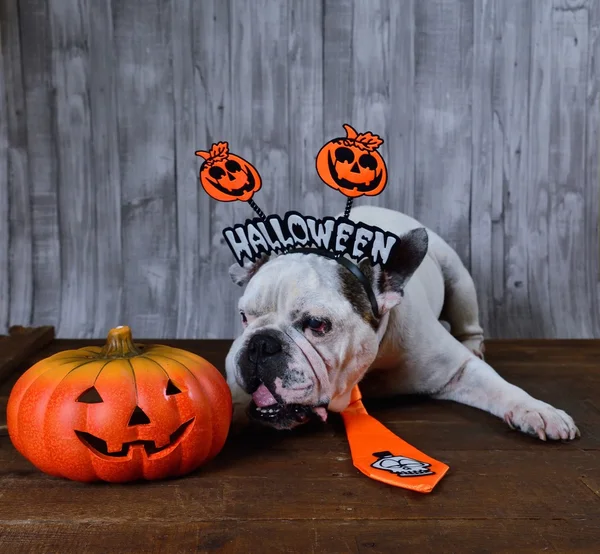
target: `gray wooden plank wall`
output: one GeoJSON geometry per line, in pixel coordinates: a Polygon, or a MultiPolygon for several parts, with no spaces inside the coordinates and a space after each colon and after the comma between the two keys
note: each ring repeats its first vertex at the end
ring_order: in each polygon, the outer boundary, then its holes
{"type": "Polygon", "coordinates": [[[112,325],[129,324],[138,337],[229,338],[239,331],[235,305],[240,292],[226,277],[232,258],[220,239],[221,228],[252,214],[246,205],[216,204],[198,190],[196,150],[223,139],[260,169],[265,185],[257,200],[266,211],[282,213],[291,208],[319,215],[335,214],[344,206],[341,197],[321,184],[314,171],[314,157],[323,142],[339,134],[344,121],[382,135],[391,177],[386,193],[372,202],[405,211],[442,234],[457,250],[476,280],[483,322],[489,337],[600,337],[599,278],[600,0],[119,0],[1,0],[0,13],[0,332],[10,324],[54,324],[60,337],[101,337],[112,325]]]}

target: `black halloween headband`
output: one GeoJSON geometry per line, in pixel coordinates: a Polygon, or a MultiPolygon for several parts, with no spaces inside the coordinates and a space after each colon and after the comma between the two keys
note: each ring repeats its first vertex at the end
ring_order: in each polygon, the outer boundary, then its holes
{"type": "Polygon", "coordinates": [[[199,175],[202,187],[215,201],[247,201],[259,217],[223,230],[224,237],[239,264],[243,265],[245,258],[254,263],[264,254],[312,253],[333,259],[352,273],[365,289],[376,318],[380,317],[375,295],[369,280],[355,262],[367,258],[372,265],[386,263],[395,244],[400,241],[399,237],[382,229],[348,219],[354,198],[379,195],[387,185],[387,168],[384,160],[377,150],[384,140],[370,132],[359,134],[349,125],[345,124],[346,136],[333,139],[322,147],[316,158],[317,173],[327,185],[345,195],[347,199],[344,215],[338,218],[327,217],[320,219],[290,211],[282,218],[276,215],[266,216],[251,197],[263,186],[259,173],[249,162],[229,151],[227,142],[214,143],[209,151],[197,151],[196,155],[204,159],[199,175]]]}

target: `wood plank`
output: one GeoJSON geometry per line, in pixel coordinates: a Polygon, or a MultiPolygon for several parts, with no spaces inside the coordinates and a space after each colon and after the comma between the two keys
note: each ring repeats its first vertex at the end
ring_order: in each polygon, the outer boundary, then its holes
{"type": "Polygon", "coordinates": [[[548,520],[525,521],[509,520],[468,520],[454,521],[400,522],[400,529],[390,526],[389,530],[364,528],[365,535],[360,535],[356,541],[360,552],[391,552],[400,545],[414,548],[421,552],[440,552],[441,545],[448,545],[453,552],[470,553],[538,553],[548,550],[558,552],[590,552],[597,540],[600,532],[592,519],[552,521],[548,520]]]}
{"type": "MultiPolygon", "coordinates": [[[[245,112],[238,112],[239,107],[234,107],[235,91],[238,83],[244,83],[242,98],[248,94],[252,76],[251,70],[232,65],[232,50],[235,44],[232,33],[235,33],[242,49],[247,52],[250,47],[247,30],[241,22],[235,27],[230,13],[238,8],[228,2],[214,0],[200,3],[193,2],[193,37],[195,128],[196,138],[195,149],[208,150],[212,144],[221,141],[229,142],[231,152],[242,155],[243,144],[238,134],[233,131],[232,122],[239,117],[246,117],[245,112]]],[[[213,200],[199,187],[198,174],[202,160],[192,154],[196,173],[195,184],[199,191],[197,226],[199,260],[195,267],[188,270],[199,273],[199,286],[180,302],[189,301],[189,295],[193,294],[194,300],[196,336],[211,338],[233,336],[240,328],[234,326],[238,320],[235,305],[240,290],[229,279],[227,271],[234,259],[222,236],[222,230],[251,216],[251,210],[246,203],[221,203],[213,200]]],[[[193,239],[194,230],[188,230],[190,243],[193,239]]],[[[190,212],[189,217],[193,223],[195,215],[190,212]]]]}
{"type": "Polygon", "coordinates": [[[399,210],[414,217],[415,212],[415,90],[415,65],[416,61],[415,40],[415,0],[406,0],[402,2],[388,2],[389,12],[389,43],[387,57],[386,77],[389,81],[389,104],[386,117],[385,158],[389,173],[389,182],[382,199],[382,205],[399,210]]]}
{"type": "Polygon", "coordinates": [[[0,141],[0,333],[5,331],[8,327],[10,301],[9,300],[9,270],[8,257],[10,240],[9,231],[9,200],[8,187],[9,173],[8,160],[9,144],[7,114],[7,95],[8,81],[5,77],[12,62],[8,57],[8,53],[4,36],[9,26],[18,26],[18,20],[15,21],[15,13],[9,14],[13,17],[9,20],[2,7],[0,7],[0,141]]]}
{"type": "Polygon", "coordinates": [[[50,34],[48,6],[46,0],[19,0],[22,65],[24,89],[28,160],[30,180],[33,246],[33,288],[35,300],[32,304],[32,323],[36,325],[52,325],[58,328],[61,302],[61,246],[59,232],[59,220],[57,158],[55,144],[54,126],[56,114],[52,75],[52,40],[50,34]]]}
{"type": "MultiPolygon", "coordinates": [[[[598,153],[600,149],[600,5],[596,2],[591,2],[589,6],[588,63],[587,67],[588,85],[586,127],[586,184],[585,195],[586,221],[597,221],[600,217],[600,157],[598,153]]],[[[586,251],[590,253],[588,283],[591,298],[597,299],[589,305],[600,305],[600,225],[586,237],[586,251]]],[[[600,314],[593,310],[595,336],[600,336],[600,314]]]]}
{"type": "MultiPolygon", "coordinates": [[[[587,187],[585,182],[586,136],[582,129],[586,129],[587,113],[586,105],[588,78],[587,72],[589,39],[588,34],[588,11],[584,9],[561,9],[563,2],[555,0],[552,16],[552,73],[549,170],[551,178],[549,182],[549,269],[550,307],[554,323],[553,336],[570,338],[594,336],[593,321],[597,316],[592,306],[598,306],[595,293],[585,291],[595,264],[588,264],[588,257],[595,255],[585,247],[592,244],[587,237],[595,235],[597,217],[586,222],[585,191],[587,187]],[[565,278],[570,283],[568,291],[564,290],[565,278]]],[[[596,182],[590,185],[598,188],[596,182]]]]}
{"type": "Polygon", "coordinates": [[[0,336],[0,382],[7,378],[15,370],[38,352],[47,346],[54,338],[54,328],[50,326],[28,328],[19,326],[14,326],[9,329],[9,336],[0,336]]]}
{"type": "MultiPolygon", "coordinates": [[[[378,0],[369,2],[358,2],[353,5],[351,65],[350,71],[352,96],[352,111],[350,123],[359,132],[370,131],[380,136],[385,140],[399,130],[388,128],[388,119],[391,114],[389,94],[389,74],[390,58],[395,55],[389,48],[390,25],[390,3],[385,0],[378,0]]],[[[390,176],[390,184],[382,195],[375,197],[363,197],[356,202],[357,206],[364,204],[392,207],[393,200],[398,198],[392,192],[399,187],[397,181],[390,176]]],[[[395,153],[385,141],[380,150],[386,161],[393,159],[395,153]]],[[[345,197],[338,193],[339,201],[338,213],[343,211],[345,197]]],[[[346,121],[340,122],[340,136],[345,136],[341,125],[346,121]]]]}
{"type": "Polygon", "coordinates": [[[492,230],[494,223],[497,227],[499,213],[494,210],[493,199],[498,196],[494,191],[493,161],[494,157],[494,125],[495,119],[492,102],[494,68],[493,64],[495,40],[496,0],[484,0],[474,4],[473,86],[472,127],[472,154],[473,174],[470,197],[471,205],[470,231],[471,275],[474,281],[477,293],[480,321],[486,336],[497,336],[499,327],[502,323],[499,318],[494,317],[496,301],[503,291],[503,284],[502,280],[504,257],[502,250],[492,249],[492,230]]]}
{"type": "Polygon", "coordinates": [[[318,152],[326,141],[323,135],[323,3],[309,0],[289,3],[288,85],[289,89],[288,105],[289,135],[289,176],[286,188],[290,207],[305,214],[320,217],[333,214],[324,214],[323,207],[324,185],[319,178],[315,169],[315,159],[318,152]]]}
{"type": "MultiPolygon", "coordinates": [[[[487,299],[492,305],[492,329],[488,331],[491,336],[495,336],[494,332],[500,335],[507,329],[506,316],[502,319],[496,316],[505,304],[506,274],[505,266],[506,260],[505,233],[505,187],[502,173],[504,169],[502,161],[504,157],[502,136],[503,132],[498,115],[494,113],[489,130],[491,140],[489,164],[491,172],[490,216],[491,222],[489,251],[491,255],[483,254],[490,257],[490,273],[482,278],[490,280],[491,296],[480,298],[484,303],[487,299]]],[[[496,70],[494,60],[502,55],[501,44],[496,47],[497,37],[501,31],[496,29],[504,26],[504,21],[497,21],[498,16],[494,15],[494,23],[492,31],[494,41],[492,52],[489,102],[492,113],[494,109],[493,95],[496,89],[501,87],[495,81],[496,70]]],[[[501,82],[503,87],[510,85],[510,75],[508,84],[505,76],[501,82]]],[[[505,9],[500,11],[505,18],[511,13],[505,9]]],[[[472,190],[472,199],[476,194],[475,183],[472,190]]],[[[477,219],[477,213],[472,210],[472,219],[477,219]]],[[[494,9],[499,3],[494,0],[494,9]]]]}
{"type": "Polygon", "coordinates": [[[98,484],[90,496],[88,485],[50,477],[32,469],[29,464],[13,471],[3,465],[0,469],[0,486],[4,501],[0,507],[0,521],[21,521],[33,519],[42,522],[62,520],[82,523],[93,510],[95,521],[143,521],[184,522],[231,519],[258,520],[313,520],[316,514],[320,520],[396,520],[400,512],[403,520],[446,519],[544,519],[550,514],[557,519],[600,517],[600,497],[581,481],[581,477],[595,479],[600,456],[598,452],[547,450],[536,451],[472,451],[432,453],[449,464],[451,470],[433,494],[425,496],[390,487],[367,478],[353,468],[348,455],[325,450],[302,454],[284,449],[256,453],[252,451],[232,459],[221,455],[209,465],[184,478],[162,482],[131,484],[125,487],[98,484]],[[318,497],[320,505],[315,513],[315,501],[318,497]],[[69,496],[68,504],[59,500],[69,496]],[[134,503],[137,511],[130,511],[134,503]]]}
{"type": "MultiPolygon", "coordinates": [[[[337,137],[344,136],[343,123],[352,124],[353,111],[354,83],[352,76],[354,39],[353,34],[354,8],[358,3],[348,0],[323,0],[323,107],[323,137],[325,142],[337,137]]],[[[343,198],[335,191],[321,182],[323,189],[323,214],[333,216],[344,210],[343,198]]]]}
{"type": "Polygon", "coordinates": [[[24,525],[0,524],[0,538],[9,552],[30,553],[43,551],[70,554],[121,551],[126,544],[129,551],[141,553],[174,550],[181,554],[203,552],[242,553],[254,551],[352,553],[389,553],[398,549],[437,553],[442,545],[451,545],[453,551],[464,553],[536,553],[552,549],[558,552],[590,552],[589,548],[600,539],[600,533],[594,519],[525,521],[516,519],[490,520],[450,520],[404,521],[401,512],[394,521],[366,521],[359,524],[336,521],[271,521],[249,522],[243,521],[201,522],[166,524],[159,521],[126,523],[116,521],[107,523],[93,521],[73,524],[59,522],[24,525]]]}
{"type": "Polygon", "coordinates": [[[88,318],[94,322],[94,331],[87,336],[105,336],[109,329],[122,323],[123,285],[123,256],[121,240],[121,179],[119,161],[119,143],[117,117],[116,73],[118,54],[112,46],[114,42],[112,4],[108,2],[88,2],[89,34],[89,64],[92,69],[88,74],[90,111],[93,146],[93,155],[91,161],[91,179],[94,193],[92,197],[95,205],[96,241],[93,247],[97,257],[95,288],[96,303],[93,317],[88,318]]]}
{"type": "Polygon", "coordinates": [[[9,316],[6,325],[27,325],[31,323],[33,294],[32,224],[29,165],[27,146],[28,142],[25,109],[25,99],[22,68],[21,43],[17,0],[7,0],[0,5],[0,31],[5,65],[4,69],[6,92],[6,118],[8,133],[7,167],[8,173],[7,187],[3,193],[7,192],[11,202],[0,202],[4,206],[9,209],[6,219],[2,217],[2,224],[9,226],[1,235],[8,239],[5,263],[0,264],[8,273],[3,284],[6,288],[10,282],[10,294],[0,294],[0,301],[5,300],[9,316]]]}
{"type": "MultiPolygon", "coordinates": [[[[195,27],[193,4],[190,0],[172,3],[171,16],[172,36],[177,38],[172,41],[173,61],[173,95],[175,122],[175,167],[177,230],[178,284],[177,289],[177,325],[175,337],[184,338],[192,338],[198,336],[197,329],[201,313],[196,302],[203,300],[196,295],[203,288],[202,273],[207,269],[204,260],[200,260],[201,264],[198,268],[199,240],[199,195],[204,194],[199,186],[197,168],[202,160],[194,155],[195,149],[205,148],[207,145],[198,145],[196,137],[196,104],[194,80],[194,28],[199,35],[203,32],[195,27]]],[[[206,4],[201,2],[202,18],[198,23],[206,25],[203,21],[211,21],[211,17],[205,11],[206,4]]],[[[209,224],[210,215],[200,212],[201,225],[209,224]]],[[[199,133],[202,137],[207,132],[203,128],[199,133]]]]}
{"type": "MultiPolygon", "coordinates": [[[[233,136],[241,136],[243,146],[252,152],[251,158],[262,176],[263,184],[258,203],[265,212],[282,214],[291,209],[289,158],[298,154],[288,151],[289,130],[288,46],[290,23],[290,3],[283,3],[278,0],[255,0],[251,7],[249,35],[249,49],[244,51],[234,46],[234,56],[231,61],[234,76],[238,65],[252,70],[251,92],[238,100],[234,95],[233,110],[233,136]]],[[[243,13],[232,9],[232,28],[236,29],[244,23],[237,17],[243,13]]]]}
{"type": "Polygon", "coordinates": [[[48,4],[52,57],[52,78],[56,111],[54,126],[54,139],[58,168],[58,180],[57,195],[58,200],[61,258],[61,293],[59,334],[64,337],[81,338],[89,336],[94,332],[94,321],[91,315],[95,312],[96,240],[94,197],[91,169],[92,149],[88,74],[91,72],[88,48],[89,24],[88,3],[84,0],[49,0],[48,4]]]}
{"type": "Polygon", "coordinates": [[[492,252],[495,259],[492,268],[492,275],[498,276],[494,287],[494,296],[500,300],[497,312],[504,326],[501,337],[527,337],[547,332],[544,320],[539,321],[529,302],[529,280],[537,281],[538,273],[528,274],[528,240],[522,232],[528,223],[528,187],[522,187],[528,180],[528,162],[530,155],[531,137],[528,133],[530,61],[525,52],[529,52],[531,47],[531,4],[517,1],[497,2],[496,39],[495,43],[492,106],[495,115],[494,128],[493,190],[499,192],[492,201],[497,215],[492,227],[492,252]]]}
{"type": "Polygon", "coordinates": [[[416,51],[415,84],[416,115],[415,124],[415,215],[421,222],[442,235],[457,252],[468,268],[470,266],[469,243],[470,231],[469,227],[471,176],[471,119],[470,100],[472,85],[473,15],[473,0],[462,0],[454,3],[441,0],[415,3],[415,22],[416,26],[415,47],[416,51]]]}
{"type": "MultiPolygon", "coordinates": [[[[537,0],[531,3],[531,29],[529,34],[531,43],[530,68],[528,138],[529,162],[526,196],[527,211],[525,216],[527,233],[528,285],[528,303],[524,304],[528,313],[515,313],[514,318],[519,333],[527,330],[529,336],[551,336],[555,326],[550,309],[549,271],[548,258],[549,254],[548,219],[549,208],[548,183],[551,177],[549,163],[550,141],[550,115],[552,79],[551,75],[552,65],[552,35],[551,30],[552,8],[548,2],[537,0]],[[534,328],[530,322],[525,328],[516,321],[522,316],[536,321],[534,328]]],[[[522,235],[522,229],[514,228],[514,235],[522,235]]],[[[522,203],[524,198],[518,197],[522,203]]]]}
{"type": "Polygon", "coordinates": [[[117,62],[118,134],[120,157],[122,212],[122,248],[124,264],[124,279],[122,323],[130,326],[137,335],[174,336],[176,329],[176,291],[177,279],[176,210],[174,170],[173,79],[171,68],[171,2],[164,0],[152,0],[143,4],[135,2],[113,2],[114,46],[118,55],[117,62]]]}

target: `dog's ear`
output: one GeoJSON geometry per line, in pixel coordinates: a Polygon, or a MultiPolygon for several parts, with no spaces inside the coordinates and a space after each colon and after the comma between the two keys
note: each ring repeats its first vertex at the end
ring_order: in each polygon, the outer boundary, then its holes
{"type": "Polygon", "coordinates": [[[404,288],[425,257],[428,249],[428,235],[425,228],[417,228],[400,237],[399,241],[393,246],[388,259],[384,265],[372,266],[369,260],[363,260],[360,264],[360,269],[371,281],[381,315],[389,311],[399,303],[404,293],[404,288]]]}
{"type": "Polygon", "coordinates": [[[229,274],[233,282],[239,286],[243,286],[246,285],[262,266],[268,262],[272,257],[271,255],[263,254],[260,259],[256,260],[255,262],[245,261],[243,267],[236,263],[230,266],[229,274]]]}

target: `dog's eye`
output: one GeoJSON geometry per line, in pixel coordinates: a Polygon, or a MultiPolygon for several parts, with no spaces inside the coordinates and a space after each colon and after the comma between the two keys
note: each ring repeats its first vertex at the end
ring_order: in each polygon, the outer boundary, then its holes
{"type": "Polygon", "coordinates": [[[242,322],[245,326],[248,322],[246,314],[242,311],[240,311],[240,315],[242,320],[242,322]]]}
{"type": "Polygon", "coordinates": [[[321,335],[325,333],[329,330],[330,325],[327,321],[322,319],[310,317],[305,320],[304,325],[305,330],[308,328],[316,334],[321,335]]]}

